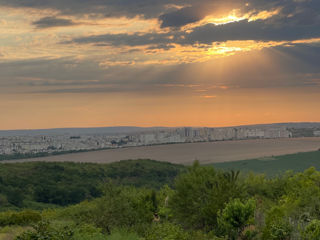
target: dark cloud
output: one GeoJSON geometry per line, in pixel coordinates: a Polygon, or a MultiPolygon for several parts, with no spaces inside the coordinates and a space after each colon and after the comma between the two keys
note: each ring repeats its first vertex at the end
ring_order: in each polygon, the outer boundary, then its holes
{"type": "Polygon", "coordinates": [[[202,20],[209,15],[218,16],[216,15],[222,12],[227,13],[233,9],[237,9],[244,14],[245,13],[255,13],[257,14],[262,11],[272,11],[276,9],[279,9],[278,20],[280,20],[278,24],[289,22],[296,24],[311,24],[314,22],[319,20],[320,6],[320,2],[317,0],[303,0],[299,1],[291,0],[249,0],[245,2],[238,0],[218,0],[214,1],[202,0],[192,1],[191,6],[180,9],[161,15],[159,19],[161,22],[161,27],[179,27],[202,20]]]}
{"type": "MultiPolygon", "coordinates": [[[[176,4],[176,1],[172,0],[101,0],[67,0],[69,1],[61,0],[0,0],[0,6],[6,6],[20,8],[50,9],[58,10],[61,14],[66,15],[80,15],[85,14],[96,15],[100,17],[119,17],[123,16],[128,17],[142,16],[146,18],[155,18],[162,13],[168,10],[167,5],[170,4],[176,4]]],[[[184,2],[188,2],[191,0],[182,0],[180,4],[184,4],[184,2]]]]}
{"type": "Polygon", "coordinates": [[[161,26],[162,28],[169,27],[179,27],[192,23],[196,22],[202,19],[204,14],[203,13],[200,9],[195,9],[192,7],[186,7],[176,11],[161,15],[159,19],[161,22],[161,26]]]}
{"type": "Polygon", "coordinates": [[[214,0],[216,1],[208,0],[193,0],[191,4],[183,8],[174,10],[163,14],[159,16],[159,20],[162,28],[170,27],[177,28],[184,26],[188,24],[197,22],[209,15],[218,16],[224,15],[228,13],[234,9],[241,9],[244,5],[243,1],[239,0],[214,0]]]}
{"type": "Polygon", "coordinates": [[[176,31],[172,31],[168,33],[145,33],[123,34],[108,34],[74,38],[71,42],[79,44],[94,44],[100,46],[139,46],[150,45],[164,49],[173,44],[188,45],[193,45],[198,43],[210,45],[215,42],[222,42],[236,40],[276,41],[289,41],[303,39],[316,38],[320,38],[320,21],[313,21],[310,25],[302,24],[293,24],[292,22],[277,24],[278,20],[276,19],[270,19],[268,20],[262,20],[252,21],[244,20],[227,24],[221,25],[208,24],[194,28],[190,32],[176,31]]]}
{"type": "Polygon", "coordinates": [[[142,46],[149,45],[153,46],[153,49],[159,48],[160,49],[168,49],[172,47],[171,44],[177,41],[176,39],[179,34],[163,33],[140,33],[128,34],[108,34],[85,37],[76,38],[69,42],[64,43],[69,43],[74,42],[72,43],[85,44],[94,44],[98,46],[130,46],[132,47],[137,46],[142,46]]]}
{"type": "Polygon", "coordinates": [[[59,18],[55,17],[45,17],[33,22],[32,24],[37,28],[49,28],[56,27],[71,26],[76,25],[78,24],[73,21],[68,19],[59,18]]]}
{"type": "Polygon", "coordinates": [[[283,23],[281,24],[273,23],[272,20],[262,20],[252,21],[242,20],[244,21],[235,22],[227,24],[219,25],[209,24],[195,28],[192,32],[186,35],[186,42],[192,44],[197,42],[199,43],[210,44],[213,42],[221,42],[231,40],[248,40],[271,41],[294,40],[300,39],[315,38],[320,37],[320,22],[312,25],[296,25],[291,23],[283,23]]]}
{"type": "MultiPolygon", "coordinates": [[[[283,41],[289,41],[294,40],[320,37],[320,1],[316,0],[302,0],[298,1],[292,0],[252,0],[248,1],[248,6],[244,6],[242,1],[238,0],[215,1],[203,0],[194,3],[190,0],[189,6],[166,13],[159,16],[162,27],[173,27],[169,33],[160,33],[154,32],[150,33],[116,34],[105,34],[93,36],[79,37],[72,40],[71,42],[82,44],[94,44],[98,46],[142,46],[146,45],[163,49],[169,49],[172,44],[193,45],[198,43],[211,45],[214,42],[222,42],[230,40],[283,41]],[[178,29],[183,25],[199,21],[208,14],[212,14],[213,9],[219,12],[224,5],[228,6],[229,10],[235,7],[242,7],[244,12],[250,12],[257,15],[260,11],[280,9],[279,13],[267,19],[254,21],[244,20],[227,24],[221,25],[208,24],[196,27],[186,32],[178,29]]],[[[93,6],[100,6],[101,4],[105,6],[117,6],[119,11],[124,10],[123,14],[128,10],[126,5],[121,8],[121,4],[125,4],[130,0],[108,1],[97,0],[90,2],[93,6]]],[[[75,24],[64,19],[52,18],[45,18],[33,24],[38,24],[38,27],[47,27],[62,24],[75,24]]],[[[30,7],[32,2],[38,6],[59,6],[60,1],[49,2],[47,1],[34,1],[28,2],[30,7]]],[[[144,0],[138,0],[130,3],[145,7],[149,6],[149,2],[144,2],[144,0]]],[[[79,5],[87,3],[85,1],[73,0],[65,4],[69,6],[78,2],[79,5]]],[[[161,1],[151,1],[155,8],[161,5],[161,1]]],[[[160,13],[170,1],[167,0],[158,12],[160,13]]],[[[131,13],[134,15],[138,13],[132,5],[131,13]]],[[[19,1],[13,0],[14,3],[19,1]]]]}
{"type": "Polygon", "coordinates": [[[238,9],[243,13],[258,13],[261,11],[271,11],[275,9],[280,9],[279,14],[273,18],[274,20],[273,24],[280,26],[286,26],[288,23],[300,25],[312,25],[316,22],[319,22],[320,8],[320,0],[249,0],[245,1],[239,0],[182,0],[178,1],[174,0],[92,0],[53,0],[0,0],[0,6],[5,6],[21,8],[52,9],[59,11],[61,15],[77,15],[80,19],[82,15],[90,16],[94,18],[122,17],[122,16],[130,18],[138,16],[146,18],[158,18],[162,27],[169,27],[178,28],[190,23],[198,22],[209,15],[217,16],[219,17],[222,12],[227,13],[233,9],[238,9]],[[180,7],[176,7],[177,3],[180,7]]]}

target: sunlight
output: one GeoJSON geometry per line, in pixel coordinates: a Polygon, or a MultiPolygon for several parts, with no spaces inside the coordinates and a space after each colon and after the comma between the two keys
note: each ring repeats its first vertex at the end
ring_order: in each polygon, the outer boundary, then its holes
{"type": "Polygon", "coordinates": [[[223,46],[220,46],[212,48],[208,51],[209,55],[219,55],[228,56],[234,54],[235,52],[242,51],[242,48],[240,47],[231,47],[223,46]]]}
{"type": "Polygon", "coordinates": [[[215,25],[222,25],[234,22],[237,22],[246,19],[246,17],[244,16],[239,16],[238,11],[239,10],[233,10],[229,15],[221,18],[214,18],[210,17],[206,19],[206,22],[211,23],[215,25]]]}

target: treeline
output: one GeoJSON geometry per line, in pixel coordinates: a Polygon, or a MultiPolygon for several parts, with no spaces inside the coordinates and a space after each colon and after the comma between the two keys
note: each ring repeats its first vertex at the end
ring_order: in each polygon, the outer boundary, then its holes
{"type": "Polygon", "coordinates": [[[106,149],[89,149],[87,150],[77,150],[59,151],[55,151],[51,152],[47,151],[48,152],[43,152],[31,153],[33,152],[27,153],[22,153],[4,154],[0,154],[0,161],[14,160],[25,159],[34,158],[38,158],[50,156],[60,155],[76,153],[87,152],[104,150],[106,149]]]}
{"type": "MultiPolygon", "coordinates": [[[[164,185],[159,189],[146,187],[122,186],[107,181],[101,188],[102,194],[99,198],[62,208],[53,208],[48,210],[38,211],[25,210],[20,212],[4,212],[0,214],[0,225],[7,229],[26,228],[20,233],[10,239],[23,240],[51,239],[56,240],[180,240],[291,240],[315,240],[320,239],[320,173],[313,168],[308,169],[302,173],[287,172],[286,174],[272,178],[253,174],[243,175],[239,172],[218,170],[212,167],[204,167],[195,162],[193,166],[182,172],[176,177],[172,186],[164,185]]],[[[123,164],[134,164],[134,162],[124,162],[123,164]]]]}
{"type": "Polygon", "coordinates": [[[102,196],[102,186],[107,182],[111,181],[117,185],[130,185],[138,187],[145,187],[157,189],[166,184],[172,184],[174,179],[184,168],[184,166],[147,160],[133,160],[101,165],[97,164],[81,163],[34,163],[0,164],[0,210],[16,210],[24,208],[36,209],[40,209],[57,206],[66,206],[72,204],[80,203],[81,201],[88,200],[102,196]]]}

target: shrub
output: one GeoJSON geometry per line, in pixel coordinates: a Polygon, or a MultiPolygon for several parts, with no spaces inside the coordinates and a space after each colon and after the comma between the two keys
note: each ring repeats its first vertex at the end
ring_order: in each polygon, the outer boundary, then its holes
{"type": "Polygon", "coordinates": [[[80,227],[75,227],[74,232],[73,240],[106,240],[106,237],[103,233],[102,235],[102,230],[92,225],[84,224],[86,225],[78,226],[80,227]]]}
{"type": "Polygon", "coordinates": [[[269,230],[270,232],[270,240],[289,240],[292,234],[293,228],[288,222],[284,221],[280,222],[279,222],[272,224],[271,225],[269,230]]]}
{"type": "Polygon", "coordinates": [[[146,240],[185,240],[189,239],[188,234],[179,226],[171,223],[165,222],[167,223],[154,223],[146,234],[145,239],[146,240]]]}
{"type": "Polygon", "coordinates": [[[56,240],[72,240],[74,233],[68,226],[63,227],[63,229],[56,229],[51,227],[48,221],[43,221],[34,226],[34,230],[32,232],[31,230],[27,231],[20,235],[15,238],[15,240],[41,240],[45,239],[56,240]]]}
{"type": "MultiPolygon", "coordinates": [[[[250,225],[254,224],[255,201],[255,200],[251,199],[244,203],[237,199],[233,199],[235,200],[230,201],[223,210],[219,212],[218,220],[219,226],[223,231],[227,236],[228,234],[229,239],[238,239],[242,234],[246,227],[250,225]]],[[[253,234],[251,232],[247,232],[247,238],[253,234]]]]}
{"type": "Polygon", "coordinates": [[[95,207],[88,212],[85,216],[80,216],[82,217],[81,221],[94,223],[97,227],[102,228],[105,232],[110,233],[117,228],[132,228],[139,227],[152,222],[155,208],[151,190],[139,189],[132,187],[122,187],[120,188],[109,185],[105,190],[105,196],[102,198],[95,202],[95,207]]]}
{"type": "Polygon", "coordinates": [[[28,225],[32,223],[36,223],[40,221],[41,221],[41,216],[38,212],[30,210],[24,210],[26,211],[16,212],[6,212],[1,214],[0,217],[0,226],[15,225],[28,225]]]}
{"type": "Polygon", "coordinates": [[[320,220],[314,219],[316,220],[313,220],[309,223],[301,234],[301,238],[304,240],[320,240],[320,220]]]}
{"type": "Polygon", "coordinates": [[[266,222],[265,226],[263,230],[263,239],[270,240],[285,240],[290,239],[291,236],[293,231],[293,227],[289,221],[288,217],[286,215],[285,209],[282,207],[274,206],[276,207],[271,208],[266,217],[266,222]]]}
{"type": "Polygon", "coordinates": [[[244,193],[244,192],[237,180],[238,173],[233,172],[229,173],[225,173],[221,171],[218,171],[211,167],[201,167],[196,164],[191,168],[189,169],[188,173],[180,175],[176,180],[175,185],[175,191],[171,199],[169,199],[169,205],[172,209],[172,213],[177,221],[187,228],[198,229],[204,229],[211,230],[217,226],[217,215],[218,211],[224,208],[225,204],[235,197],[241,197],[244,193]]]}
{"type": "Polygon", "coordinates": [[[138,235],[135,233],[125,230],[117,230],[112,233],[112,234],[108,236],[106,240],[138,240],[140,239],[138,235]]]}

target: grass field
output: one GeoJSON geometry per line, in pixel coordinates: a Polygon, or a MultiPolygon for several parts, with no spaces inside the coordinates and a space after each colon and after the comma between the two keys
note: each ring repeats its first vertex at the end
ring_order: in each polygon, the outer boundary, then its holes
{"type": "Polygon", "coordinates": [[[239,170],[243,172],[249,172],[251,171],[257,173],[264,173],[269,176],[273,176],[284,172],[288,170],[292,170],[296,172],[300,172],[310,167],[314,167],[318,170],[320,170],[320,151],[315,151],[313,152],[308,152],[277,156],[260,158],[248,160],[220,163],[210,164],[217,168],[226,169],[239,170]]]}

